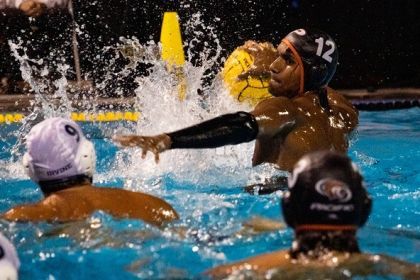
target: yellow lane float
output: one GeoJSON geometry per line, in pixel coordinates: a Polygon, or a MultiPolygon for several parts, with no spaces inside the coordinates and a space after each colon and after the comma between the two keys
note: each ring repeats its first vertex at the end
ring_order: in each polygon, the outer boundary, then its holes
{"type": "MultiPolygon", "coordinates": [[[[140,114],[139,112],[134,112],[126,111],[128,112],[116,111],[110,111],[106,112],[93,113],[83,112],[71,112],[71,119],[77,122],[106,122],[123,121],[127,121],[136,122],[139,120],[140,114]]],[[[25,115],[21,113],[2,113],[0,116],[0,124],[5,124],[20,123],[24,119],[25,115]]]]}

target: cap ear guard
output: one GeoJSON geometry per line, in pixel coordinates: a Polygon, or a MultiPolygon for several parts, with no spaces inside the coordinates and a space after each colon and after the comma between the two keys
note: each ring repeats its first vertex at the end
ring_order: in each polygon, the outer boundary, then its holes
{"type": "MultiPolygon", "coordinates": [[[[288,177],[288,182],[289,190],[283,193],[282,202],[282,208],[284,219],[287,225],[293,228],[295,228],[297,211],[295,205],[297,204],[293,201],[294,197],[291,191],[296,185],[299,178],[300,174],[310,168],[311,164],[311,160],[308,157],[304,156],[296,163],[294,168],[288,177]]],[[[294,190],[297,191],[299,190],[294,190]]]]}
{"type": "Polygon", "coordinates": [[[295,204],[290,201],[292,200],[291,193],[290,191],[285,191],[283,194],[281,206],[283,214],[284,220],[289,227],[294,228],[295,226],[295,221],[296,213],[294,205],[295,204]]]}
{"type": "Polygon", "coordinates": [[[323,64],[319,65],[313,65],[306,68],[310,68],[305,71],[307,78],[305,82],[305,90],[315,90],[319,88],[327,85],[330,79],[327,67],[323,64]],[[314,82],[314,80],[316,81],[318,82],[314,82]]]}
{"type": "Polygon", "coordinates": [[[82,174],[86,175],[89,177],[93,177],[94,171],[95,173],[96,163],[96,155],[93,143],[85,138],[83,137],[82,137],[78,152],[77,153],[74,160],[75,163],[78,167],[78,171],[82,174]]]}
{"type": "Polygon", "coordinates": [[[38,176],[35,176],[34,169],[30,155],[26,152],[23,156],[22,162],[24,169],[26,175],[30,177],[33,181],[37,182],[40,180],[36,177],[38,176]]]}

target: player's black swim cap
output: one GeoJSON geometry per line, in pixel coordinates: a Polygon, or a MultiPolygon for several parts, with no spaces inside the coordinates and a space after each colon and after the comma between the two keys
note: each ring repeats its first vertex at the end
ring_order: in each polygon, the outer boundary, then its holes
{"type": "Polygon", "coordinates": [[[288,34],[282,41],[290,48],[300,64],[303,66],[303,73],[301,73],[301,81],[300,94],[306,91],[318,89],[327,85],[335,73],[338,59],[338,53],[336,45],[332,37],[322,31],[305,29],[298,29],[288,34]]]}
{"type": "Polygon", "coordinates": [[[289,190],[283,195],[282,204],[283,213],[286,223],[297,231],[304,230],[353,230],[364,225],[368,218],[371,208],[371,200],[363,184],[363,179],[357,168],[346,155],[341,154],[329,151],[321,151],[308,154],[301,158],[295,166],[293,171],[289,178],[289,190]]]}

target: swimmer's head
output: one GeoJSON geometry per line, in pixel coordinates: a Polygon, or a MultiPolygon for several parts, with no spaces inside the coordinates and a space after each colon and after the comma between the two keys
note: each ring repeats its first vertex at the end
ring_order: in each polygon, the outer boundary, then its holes
{"type": "Polygon", "coordinates": [[[346,155],[341,154],[329,151],[321,151],[308,154],[301,158],[296,164],[292,173],[289,178],[289,190],[284,194],[282,202],[283,213],[286,223],[297,231],[316,231],[355,230],[359,227],[363,226],[367,220],[371,209],[371,200],[363,184],[363,179],[357,168],[346,155]]]}
{"type": "Polygon", "coordinates": [[[86,139],[78,124],[70,120],[62,118],[50,118],[41,122],[34,126],[26,137],[26,143],[27,151],[23,158],[23,164],[26,171],[30,178],[39,184],[44,193],[52,192],[65,186],[74,184],[86,179],[92,180],[92,177],[95,170],[95,163],[96,159],[94,147],[92,143],[86,139]]]}
{"type": "Polygon", "coordinates": [[[18,271],[20,264],[16,250],[11,242],[7,239],[0,233],[0,279],[8,279],[13,280],[18,279],[18,271]]]}
{"type": "Polygon", "coordinates": [[[327,85],[335,73],[338,60],[338,53],[336,45],[332,37],[322,31],[306,29],[298,29],[288,34],[282,41],[284,43],[288,46],[303,69],[301,73],[300,93],[307,91],[319,89],[327,85]]]}

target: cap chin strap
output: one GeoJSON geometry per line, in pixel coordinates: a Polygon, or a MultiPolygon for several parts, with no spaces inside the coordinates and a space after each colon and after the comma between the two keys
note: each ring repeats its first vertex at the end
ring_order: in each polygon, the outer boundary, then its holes
{"type": "Polygon", "coordinates": [[[355,225],[340,225],[320,224],[305,224],[303,225],[299,225],[295,227],[295,232],[297,233],[307,231],[356,231],[358,227],[355,225]]]}
{"type": "Polygon", "coordinates": [[[300,55],[299,54],[293,45],[289,40],[285,39],[283,39],[282,42],[284,42],[289,48],[292,52],[297,61],[297,63],[301,66],[300,69],[300,75],[301,73],[299,90],[299,95],[303,95],[304,91],[304,83],[305,79],[304,74],[304,65],[300,55]]]}
{"type": "Polygon", "coordinates": [[[326,87],[321,87],[317,92],[318,97],[319,101],[319,102],[321,106],[324,110],[329,111],[330,109],[329,103],[328,100],[328,92],[326,87]]]}

